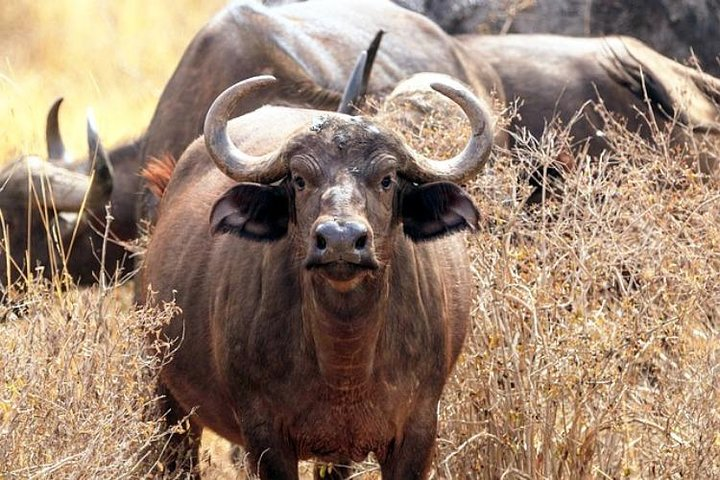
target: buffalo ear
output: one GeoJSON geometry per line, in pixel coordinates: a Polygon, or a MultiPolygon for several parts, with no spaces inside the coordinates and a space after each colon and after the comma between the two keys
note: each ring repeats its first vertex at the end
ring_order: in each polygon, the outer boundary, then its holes
{"type": "Polygon", "coordinates": [[[229,190],[216,201],[212,208],[210,218],[210,227],[213,235],[220,233],[230,233],[239,237],[257,241],[276,241],[287,234],[290,213],[289,200],[287,190],[283,185],[278,186],[249,183],[240,183],[229,190]]]}
{"type": "Polygon", "coordinates": [[[407,187],[401,192],[400,209],[404,232],[413,241],[429,240],[451,233],[468,229],[474,230],[478,228],[479,212],[469,195],[456,185],[449,182],[437,182],[417,186],[413,185],[407,187]]]}

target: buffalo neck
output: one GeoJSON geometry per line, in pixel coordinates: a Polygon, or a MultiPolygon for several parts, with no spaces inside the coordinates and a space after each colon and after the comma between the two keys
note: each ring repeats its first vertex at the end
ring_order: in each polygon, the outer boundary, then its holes
{"type": "Polygon", "coordinates": [[[386,269],[381,268],[354,289],[344,293],[333,290],[326,282],[316,275],[306,275],[303,283],[305,292],[302,309],[304,327],[309,344],[315,355],[321,376],[330,387],[339,390],[351,390],[361,388],[367,383],[371,376],[375,362],[376,346],[387,315],[388,305],[389,286],[386,269]]]}

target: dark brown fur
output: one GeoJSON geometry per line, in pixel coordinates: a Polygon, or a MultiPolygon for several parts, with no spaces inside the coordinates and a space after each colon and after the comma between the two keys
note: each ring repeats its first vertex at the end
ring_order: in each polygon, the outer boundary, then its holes
{"type": "MultiPolygon", "coordinates": [[[[647,122],[647,118],[656,118],[660,130],[673,121],[673,116],[683,125],[707,134],[706,125],[716,136],[720,125],[720,110],[716,107],[719,99],[720,80],[700,73],[659,54],[638,40],[627,37],[577,38],[549,35],[507,35],[503,36],[461,35],[460,39],[472,58],[489,63],[500,77],[507,99],[520,101],[519,116],[513,120],[512,130],[526,129],[536,138],[540,138],[546,126],[554,120],[567,126],[579,110],[583,115],[573,125],[571,132],[575,144],[579,146],[590,141],[590,154],[597,154],[608,145],[596,133],[604,128],[603,118],[595,109],[594,104],[602,101],[608,111],[627,122],[627,128],[649,139],[653,132],[647,122]],[[683,98],[678,91],[684,91],[687,97],[683,98]]],[[[679,134],[675,140],[679,143],[690,140],[679,134]]]]}
{"type": "MultiPolygon", "coordinates": [[[[196,436],[205,426],[249,450],[248,464],[265,479],[297,479],[297,460],[312,457],[341,464],[364,459],[371,450],[381,464],[384,479],[424,478],[429,467],[436,434],[437,402],[462,345],[468,323],[472,289],[463,236],[413,232],[416,242],[402,232],[407,214],[445,218],[447,205],[464,203],[463,212],[475,209],[456,185],[424,188],[405,181],[387,154],[399,159],[408,154],[400,140],[388,131],[372,129],[366,121],[352,122],[334,113],[315,131],[309,128],[318,112],[269,106],[230,122],[230,134],[241,150],[257,155],[281,144],[290,163],[288,177],[274,185],[236,184],[215,168],[201,140],[192,144],[180,159],[160,205],[159,218],[146,255],[144,286],[157,293],[146,301],[176,301],[183,311],[164,331],[168,337],[182,339],[171,363],[163,369],[161,380],[185,413],[197,406],[193,422],[196,436]],[[338,265],[311,268],[306,265],[314,244],[313,225],[325,217],[354,218],[371,226],[368,242],[379,265],[362,273],[354,287],[335,277],[338,265]],[[230,222],[213,235],[209,223],[237,191],[272,191],[289,197],[291,213],[286,234],[275,240],[250,238],[230,222]],[[442,191],[429,212],[403,206],[403,201],[430,191],[442,191]],[[393,180],[388,190],[380,186],[388,175],[393,180]],[[295,179],[300,175],[305,179],[302,189],[295,179]]],[[[474,217],[452,228],[463,229],[477,221],[474,217]]],[[[241,206],[254,201],[250,195],[241,206]]]]}

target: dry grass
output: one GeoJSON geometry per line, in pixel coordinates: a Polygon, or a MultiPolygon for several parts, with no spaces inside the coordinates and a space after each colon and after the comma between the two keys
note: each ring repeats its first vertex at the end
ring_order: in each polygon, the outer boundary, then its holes
{"type": "Polygon", "coordinates": [[[567,176],[560,199],[549,200],[544,208],[523,206],[527,193],[516,179],[538,165],[548,167],[568,148],[566,132],[551,132],[539,142],[526,142],[518,153],[525,166],[503,153],[496,160],[492,174],[479,179],[472,187],[486,219],[483,230],[469,241],[478,290],[472,334],[441,406],[442,423],[436,474],[437,478],[717,478],[720,474],[720,345],[718,341],[720,290],[716,280],[720,271],[720,196],[718,179],[701,176],[681,160],[698,154],[668,147],[663,131],[656,134],[657,144],[647,144],[614,125],[604,132],[616,151],[611,157],[574,159],[580,168],[567,176]]]}
{"type": "MultiPolygon", "coordinates": [[[[67,279],[59,278],[50,283],[34,282],[25,291],[11,290],[0,309],[0,478],[106,478],[156,476],[162,475],[156,463],[167,438],[162,423],[142,421],[144,407],[152,399],[157,365],[148,361],[146,339],[168,315],[132,309],[130,289],[90,290],[63,289],[67,279]]],[[[168,2],[68,0],[38,2],[19,0],[0,3],[0,164],[24,153],[45,153],[44,120],[51,102],[58,96],[66,97],[60,120],[66,143],[79,157],[85,153],[85,107],[93,106],[105,145],[139,135],[148,124],[161,91],[194,33],[225,1],[184,0],[168,2]]]]}
{"type": "Polygon", "coordinates": [[[0,478],[96,478],[143,477],[160,471],[159,459],[168,438],[164,423],[156,420],[154,386],[162,356],[152,355],[161,345],[157,340],[160,326],[173,314],[173,308],[134,310],[131,303],[131,288],[117,287],[107,290],[96,288],[83,290],[71,289],[60,294],[50,285],[38,282],[0,307],[0,417],[0,478]]]}
{"type": "MultiPolygon", "coordinates": [[[[433,478],[577,479],[589,478],[720,478],[720,285],[720,183],[699,174],[682,160],[699,155],[668,147],[663,131],[651,145],[613,126],[605,132],[616,153],[598,159],[576,155],[577,170],[567,175],[560,197],[549,199],[544,208],[523,205],[530,191],[520,179],[538,165],[549,167],[566,149],[569,139],[562,129],[551,131],[541,141],[523,141],[516,156],[498,151],[487,174],[469,186],[484,216],[481,232],[468,238],[477,288],[472,331],[440,405],[441,422],[433,478]]],[[[24,292],[15,292],[0,311],[0,478],[133,478],[171,476],[155,463],[167,439],[161,423],[145,420],[143,412],[153,397],[153,380],[158,364],[149,361],[145,341],[171,313],[132,309],[128,287],[61,290],[38,282],[24,292]]],[[[178,22],[193,31],[215,7],[194,2],[166,11],[152,3],[128,2],[130,11],[118,15],[109,4],[82,1],[77,11],[104,12],[94,33],[83,32],[79,18],[43,1],[43,10],[21,1],[0,8],[0,32],[0,51],[9,51],[0,80],[0,105],[10,101],[11,118],[2,117],[0,152],[43,151],[41,131],[48,102],[60,92],[67,96],[66,126],[82,131],[82,114],[70,111],[88,102],[98,105],[100,121],[110,140],[138,133],[149,119],[151,106],[191,33],[163,27],[146,31],[144,22],[178,22]],[[90,68],[84,50],[99,29],[105,34],[97,51],[112,68],[106,72],[96,60],[90,68]],[[133,49],[143,41],[112,29],[132,22],[136,35],[160,33],[152,47],[133,49]],[[58,58],[44,49],[59,38],[65,41],[58,58]],[[21,27],[41,18],[51,33],[21,27]],[[125,62],[136,80],[112,70],[125,62]],[[56,93],[50,85],[73,87],[56,93]]],[[[428,119],[416,146],[428,152],[450,152],[460,132],[437,127],[443,119],[428,119]]],[[[206,467],[207,477],[228,478],[227,449],[215,440],[213,466],[206,467]]],[[[359,467],[365,478],[378,478],[370,463],[359,467]]]]}

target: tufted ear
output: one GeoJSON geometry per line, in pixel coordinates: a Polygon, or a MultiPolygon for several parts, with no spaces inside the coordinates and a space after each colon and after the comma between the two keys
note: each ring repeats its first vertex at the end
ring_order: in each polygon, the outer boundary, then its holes
{"type": "Polygon", "coordinates": [[[468,194],[455,184],[448,182],[436,182],[422,185],[411,185],[401,190],[400,208],[404,231],[407,236],[414,241],[430,240],[451,233],[468,229],[474,230],[478,228],[479,213],[474,203],[468,194]]]}
{"type": "Polygon", "coordinates": [[[240,237],[256,241],[274,241],[283,237],[287,232],[290,213],[290,200],[286,189],[283,185],[277,186],[252,183],[240,183],[229,190],[216,201],[212,208],[210,218],[210,227],[213,235],[220,233],[230,233],[240,237]]]}

